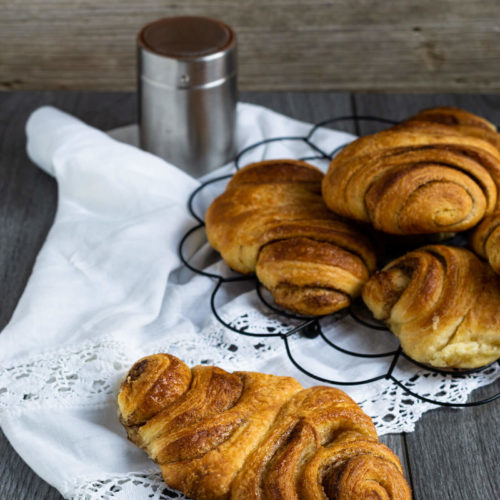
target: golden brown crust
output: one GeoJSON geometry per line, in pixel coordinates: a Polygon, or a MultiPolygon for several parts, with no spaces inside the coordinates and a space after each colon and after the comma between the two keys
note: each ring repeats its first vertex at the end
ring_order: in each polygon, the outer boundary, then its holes
{"type": "Polygon", "coordinates": [[[323,181],[322,190],[325,201],[329,208],[340,215],[366,222],[371,222],[375,228],[391,234],[425,234],[460,231],[473,227],[486,215],[493,212],[497,204],[500,181],[500,137],[488,121],[462,110],[442,107],[424,111],[400,124],[382,132],[360,138],[347,146],[334,158],[323,181]]]}
{"type": "Polygon", "coordinates": [[[249,184],[266,184],[270,183],[275,184],[287,184],[292,180],[303,185],[307,185],[313,191],[317,191],[323,177],[323,175],[321,171],[309,163],[296,160],[287,160],[271,160],[259,162],[248,165],[236,172],[229,182],[228,187],[234,187],[238,185],[249,184]]]}
{"type": "Polygon", "coordinates": [[[321,315],[349,306],[351,297],[359,296],[363,283],[369,278],[369,272],[359,257],[335,245],[306,238],[291,238],[271,243],[262,248],[256,266],[256,273],[259,280],[271,291],[276,302],[293,311],[299,312],[306,311],[310,314],[321,315]]]}
{"type": "Polygon", "coordinates": [[[216,367],[200,366],[192,368],[191,383],[186,388],[186,365],[170,354],[157,354],[141,359],[132,367],[124,381],[118,398],[119,416],[132,441],[143,448],[159,464],[166,483],[190,497],[201,500],[224,499],[306,499],[325,498],[324,491],[333,493],[328,498],[370,498],[369,492],[386,492],[382,498],[408,500],[412,497],[404,477],[399,460],[390,450],[379,442],[371,419],[342,391],[329,387],[302,388],[295,379],[250,372],[229,373],[216,367]],[[151,415],[146,421],[130,420],[129,415],[151,415]],[[162,387],[155,399],[151,395],[154,387],[162,387]]]}
{"type": "Polygon", "coordinates": [[[456,107],[448,106],[441,106],[420,111],[419,113],[405,121],[419,121],[439,123],[446,125],[470,126],[484,130],[496,132],[496,128],[494,124],[479,116],[456,107]]]}
{"type": "Polygon", "coordinates": [[[489,266],[483,263],[471,252],[463,248],[439,245],[429,245],[405,255],[388,264],[384,269],[375,273],[363,288],[362,297],[376,318],[385,321],[393,333],[397,335],[406,354],[417,361],[441,368],[475,368],[489,364],[500,357],[500,278],[494,274],[489,266]]]}
{"type": "Polygon", "coordinates": [[[331,313],[349,304],[351,297],[358,295],[362,285],[375,267],[375,255],[367,238],[349,223],[337,217],[328,210],[321,197],[321,182],[323,175],[317,168],[307,163],[293,160],[273,160],[249,165],[237,172],[228,185],[225,192],[210,205],[206,215],[206,229],[208,240],[232,269],[244,273],[256,272],[259,279],[271,292],[276,302],[284,307],[303,314],[318,315],[331,313]]]}
{"type": "Polygon", "coordinates": [[[472,246],[476,253],[487,260],[495,272],[500,275],[500,209],[499,209],[484,219],[474,231],[472,235],[471,242],[472,246]]]}
{"type": "Polygon", "coordinates": [[[377,442],[376,432],[370,418],[341,390],[320,386],[303,390],[293,396],[284,406],[257,449],[249,456],[233,484],[231,499],[254,500],[268,498],[305,498],[308,491],[322,486],[313,473],[312,478],[303,476],[307,469],[315,468],[318,458],[323,468],[328,466],[323,458],[325,448],[332,446],[346,433],[356,434],[356,439],[372,439],[377,442]]]}
{"type": "Polygon", "coordinates": [[[376,439],[353,432],[346,432],[341,435],[330,445],[323,448],[305,468],[300,485],[303,500],[346,499],[369,499],[376,498],[396,500],[405,500],[411,498],[411,491],[402,473],[402,469],[398,458],[391,450],[376,439]]]}
{"type": "Polygon", "coordinates": [[[155,401],[155,413],[159,404],[161,410],[144,423],[131,429],[126,424],[124,413],[131,413],[150,414],[151,398],[134,399],[135,385],[164,385],[167,380],[171,383],[178,377],[184,380],[184,371],[190,369],[178,359],[167,354],[157,354],[140,360],[141,376],[131,380],[130,373],[136,372],[136,363],[122,385],[118,400],[120,419],[127,429],[129,437],[134,443],[143,448],[160,466],[165,481],[172,487],[184,492],[187,496],[202,499],[226,498],[234,476],[241,467],[247,454],[253,450],[285,401],[302,387],[291,377],[278,377],[258,373],[242,372],[229,373],[219,368],[210,366],[199,366],[192,368],[192,383],[175,400],[169,397],[155,401]],[[171,371],[159,371],[154,368],[165,359],[177,361],[170,363],[171,371]],[[128,402],[126,408],[121,407],[124,401],[128,402]]]}
{"type": "Polygon", "coordinates": [[[153,358],[149,357],[139,360],[129,372],[123,382],[119,396],[120,415],[124,426],[129,427],[140,425],[154,417],[168,402],[176,399],[188,389],[191,383],[191,370],[176,357],[165,355],[153,358]],[[143,376],[146,371],[148,376],[143,376]]]}

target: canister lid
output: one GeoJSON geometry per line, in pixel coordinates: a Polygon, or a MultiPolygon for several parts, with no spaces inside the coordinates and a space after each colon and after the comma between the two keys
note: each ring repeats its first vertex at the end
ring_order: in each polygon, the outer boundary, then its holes
{"type": "Polygon", "coordinates": [[[223,85],[230,79],[236,78],[237,67],[236,46],[236,36],[233,30],[221,21],[205,17],[184,16],[159,19],[145,26],[138,35],[139,77],[148,84],[171,89],[182,89],[205,88],[223,85]]]}
{"type": "Polygon", "coordinates": [[[206,17],[190,16],[180,16],[160,19],[145,26],[139,34],[138,41],[143,48],[164,56],[175,58],[198,58],[224,50],[233,42],[234,34],[230,27],[220,21],[206,17]]]}

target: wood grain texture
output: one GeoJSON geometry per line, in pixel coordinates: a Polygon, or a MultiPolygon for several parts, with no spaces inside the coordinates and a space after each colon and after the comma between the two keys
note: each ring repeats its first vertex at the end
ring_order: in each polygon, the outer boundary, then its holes
{"type": "MultiPolygon", "coordinates": [[[[0,329],[7,323],[26,283],[36,256],[54,216],[57,190],[55,181],[31,164],[25,154],[24,122],[31,111],[43,104],[55,105],[102,129],[109,129],[136,121],[136,95],[128,93],[23,92],[0,93],[0,175],[2,179],[0,205],[0,274],[3,280],[3,291],[0,312],[0,329]]],[[[382,436],[381,441],[391,447],[400,457],[414,492],[414,500],[437,500],[446,499],[469,500],[495,498],[500,488],[497,470],[499,442],[496,422],[500,419],[500,406],[498,402],[485,406],[458,411],[441,409],[425,414],[417,424],[415,432],[407,435],[397,434],[382,436]]],[[[242,93],[242,100],[264,105],[298,119],[317,121],[355,111],[360,114],[375,114],[397,119],[405,117],[425,107],[441,104],[462,106],[500,124],[500,96],[455,95],[357,95],[326,93],[267,93],[242,93]]],[[[44,482],[21,460],[0,431],[0,497],[13,500],[60,499],[59,493],[44,482]]],[[[356,124],[346,122],[343,127],[346,131],[371,132],[373,124],[360,121],[356,124]]],[[[471,399],[480,399],[500,390],[500,381],[473,394],[471,399]]]]}
{"type": "MultiPolygon", "coordinates": [[[[406,436],[409,455],[409,464],[411,468],[415,500],[437,499],[446,500],[477,500],[498,498],[500,487],[500,477],[498,473],[498,452],[500,443],[498,433],[499,405],[498,400],[490,405],[462,410],[442,409],[425,414],[416,426],[416,431],[406,436]]],[[[472,400],[479,400],[487,397],[500,390],[500,382],[473,392],[472,400]]]]}
{"type": "Polygon", "coordinates": [[[404,0],[396,2],[381,0],[313,0],[306,2],[295,0],[250,0],[246,2],[235,0],[146,0],[142,2],[131,0],[76,0],[72,3],[61,0],[16,0],[0,0],[0,68],[0,89],[97,89],[122,90],[135,88],[135,37],[141,25],[161,17],[175,15],[203,15],[221,19],[235,28],[239,39],[240,88],[244,90],[309,90],[330,89],[401,91],[500,91],[498,28],[498,3],[493,0],[404,0]]]}

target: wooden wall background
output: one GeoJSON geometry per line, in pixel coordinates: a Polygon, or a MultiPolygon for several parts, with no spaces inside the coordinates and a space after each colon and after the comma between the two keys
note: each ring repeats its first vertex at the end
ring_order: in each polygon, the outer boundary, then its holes
{"type": "Polygon", "coordinates": [[[394,91],[467,91],[500,92],[500,0],[494,0],[203,0],[0,0],[0,89],[89,89],[126,90],[135,88],[135,36],[142,25],[159,17],[184,14],[206,15],[221,19],[235,28],[239,41],[240,71],[240,88],[246,90],[361,90],[394,91]]]}

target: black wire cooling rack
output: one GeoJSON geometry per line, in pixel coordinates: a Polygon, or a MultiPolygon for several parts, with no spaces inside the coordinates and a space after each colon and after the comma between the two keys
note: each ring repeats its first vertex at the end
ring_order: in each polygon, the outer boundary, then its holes
{"type": "MultiPolygon", "coordinates": [[[[482,405],[493,401],[500,397],[500,392],[482,400],[463,403],[455,403],[447,401],[438,401],[417,393],[408,387],[393,374],[399,361],[404,358],[414,365],[430,373],[440,374],[446,377],[452,377],[458,381],[469,374],[491,369],[492,365],[472,370],[455,370],[445,371],[424,365],[408,357],[402,350],[400,346],[393,350],[381,353],[361,353],[346,349],[338,345],[326,336],[321,326],[322,317],[307,317],[293,314],[278,307],[266,297],[265,290],[254,275],[238,275],[227,277],[200,269],[193,265],[185,255],[186,242],[196,233],[205,227],[204,218],[195,212],[194,203],[199,194],[210,185],[225,181],[232,177],[233,173],[213,178],[202,183],[191,195],[188,202],[189,212],[199,223],[185,233],[179,244],[179,255],[184,265],[196,274],[215,280],[216,283],[210,298],[211,311],[223,326],[238,334],[253,337],[278,337],[282,339],[288,357],[295,367],[308,376],[321,382],[341,386],[350,386],[367,384],[384,379],[390,381],[408,394],[422,401],[446,407],[468,407],[482,405]],[[316,375],[304,367],[293,355],[289,340],[294,334],[310,338],[320,337],[326,345],[348,356],[363,358],[388,358],[388,368],[386,373],[363,380],[351,381],[343,381],[333,380],[316,375]],[[251,332],[245,327],[239,327],[224,320],[218,310],[216,299],[223,285],[236,282],[246,282],[253,285],[260,300],[267,308],[284,321],[290,322],[285,332],[271,331],[251,332]]],[[[318,129],[340,122],[353,121],[368,121],[391,125],[399,123],[394,120],[372,116],[345,115],[328,119],[313,125],[308,134],[304,136],[288,136],[269,138],[255,143],[241,150],[236,156],[234,161],[235,171],[240,169],[242,158],[251,151],[274,142],[293,141],[299,142],[311,149],[311,154],[296,159],[306,161],[321,160],[330,161],[348,142],[341,145],[329,152],[322,149],[313,142],[313,138],[318,129]]],[[[384,325],[373,318],[359,298],[348,308],[329,316],[329,318],[341,319],[349,315],[358,323],[371,329],[389,331],[384,325]]]]}

